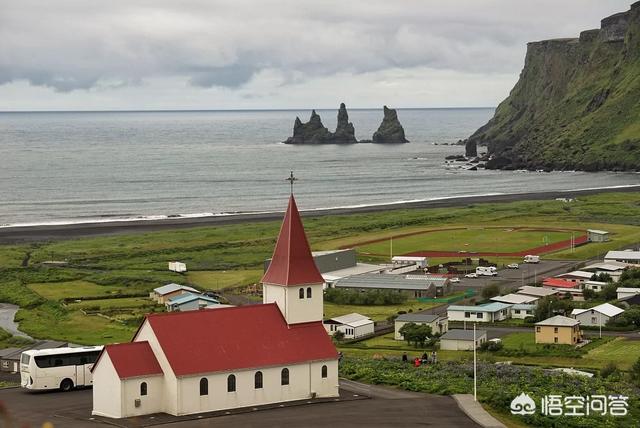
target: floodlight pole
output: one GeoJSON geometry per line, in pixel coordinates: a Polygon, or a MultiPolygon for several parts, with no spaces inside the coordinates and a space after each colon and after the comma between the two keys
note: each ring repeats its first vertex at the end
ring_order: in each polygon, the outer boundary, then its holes
{"type": "Polygon", "coordinates": [[[473,324],[474,351],[474,362],[473,366],[474,370],[474,401],[477,401],[477,353],[476,332],[476,323],[473,324]]]}

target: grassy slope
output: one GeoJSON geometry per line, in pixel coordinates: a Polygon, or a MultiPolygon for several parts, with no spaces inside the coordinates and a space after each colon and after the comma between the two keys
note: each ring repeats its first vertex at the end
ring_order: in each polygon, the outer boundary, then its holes
{"type": "Polygon", "coordinates": [[[625,43],[558,41],[537,42],[529,45],[524,68],[519,80],[507,99],[500,104],[493,119],[470,138],[478,142],[489,143],[490,152],[516,160],[517,167],[532,166],[546,166],[558,169],[617,169],[638,170],[640,163],[640,96],[640,57],[638,53],[638,34],[640,27],[640,10],[632,14],[632,24],[625,43]],[[597,110],[587,108],[602,91],[610,91],[606,100],[597,110]]]}
{"type": "MultiPolygon", "coordinates": [[[[128,300],[118,299],[98,306],[110,306],[114,310],[106,311],[109,318],[83,315],[76,305],[65,306],[61,301],[66,298],[95,297],[146,293],[151,289],[168,282],[188,283],[200,288],[211,288],[259,281],[263,260],[271,254],[279,225],[278,221],[119,236],[0,247],[0,301],[16,303],[23,308],[18,315],[22,329],[35,337],[64,339],[81,343],[99,343],[128,340],[143,312],[140,308],[130,311],[129,316],[115,310],[120,302],[126,308],[128,300]],[[185,276],[167,271],[166,262],[174,259],[184,260],[192,271],[185,276]],[[53,258],[70,262],[68,266],[55,268],[42,267],[39,262],[53,258]],[[27,251],[32,254],[29,268],[20,267],[27,251]]],[[[305,218],[304,222],[313,248],[318,250],[336,248],[342,245],[411,231],[448,226],[548,226],[551,217],[555,226],[605,229],[614,232],[611,243],[588,245],[565,257],[582,257],[640,241],[640,193],[613,193],[586,197],[569,204],[553,201],[529,201],[499,204],[478,204],[457,208],[389,211],[377,213],[305,218]]],[[[397,310],[426,308],[426,304],[411,304],[402,307],[372,308],[370,314],[378,320],[397,310]]],[[[328,306],[327,315],[337,315],[353,311],[368,312],[362,308],[336,307],[328,306]]]]}

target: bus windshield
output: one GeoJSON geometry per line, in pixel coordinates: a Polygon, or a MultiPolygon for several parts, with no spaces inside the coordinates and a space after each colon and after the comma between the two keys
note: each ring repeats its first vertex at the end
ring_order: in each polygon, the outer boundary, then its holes
{"type": "Polygon", "coordinates": [[[30,360],[30,356],[26,354],[23,353],[21,356],[21,362],[22,364],[26,364],[28,365],[30,360]]]}

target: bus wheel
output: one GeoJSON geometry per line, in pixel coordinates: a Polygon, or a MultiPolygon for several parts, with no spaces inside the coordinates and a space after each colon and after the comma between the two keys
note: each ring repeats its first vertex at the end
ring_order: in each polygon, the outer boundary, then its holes
{"type": "Polygon", "coordinates": [[[60,390],[66,392],[67,392],[74,388],[72,387],[74,386],[72,381],[69,379],[65,379],[61,382],[60,386],[60,390]]]}

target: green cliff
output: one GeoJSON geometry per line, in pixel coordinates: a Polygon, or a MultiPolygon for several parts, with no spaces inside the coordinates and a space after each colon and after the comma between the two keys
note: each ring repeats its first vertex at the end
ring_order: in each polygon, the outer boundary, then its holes
{"type": "Polygon", "coordinates": [[[517,83],[508,96],[497,108],[494,117],[467,140],[467,148],[477,145],[487,145],[489,158],[487,168],[521,169],[575,169],[592,171],[603,170],[640,170],[640,2],[635,2],[629,11],[616,14],[602,20],[601,28],[582,32],[579,38],[547,40],[528,44],[524,67],[517,83]]]}

